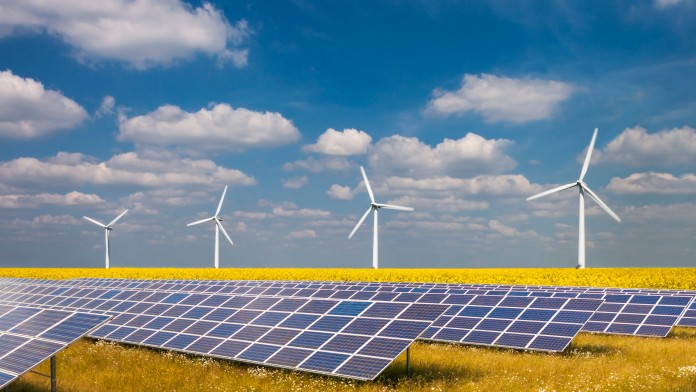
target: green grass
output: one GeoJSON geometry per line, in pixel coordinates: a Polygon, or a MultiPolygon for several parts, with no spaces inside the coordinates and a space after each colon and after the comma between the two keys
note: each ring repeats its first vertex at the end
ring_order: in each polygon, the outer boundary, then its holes
{"type": "MultiPolygon", "coordinates": [[[[584,334],[580,334],[565,354],[547,354],[457,345],[417,342],[411,349],[412,373],[410,377],[405,374],[405,359],[403,355],[373,382],[361,382],[270,368],[247,365],[226,361],[85,339],[81,340],[58,355],[58,386],[60,391],[628,391],[696,391],[696,329],[676,328],[668,338],[662,339],[584,334]]],[[[40,391],[49,388],[49,380],[29,373],[13,384],[12,391],[40,391]]],[[[47,362],[36,369],[45,373],[49,371],[47,362]]]]}

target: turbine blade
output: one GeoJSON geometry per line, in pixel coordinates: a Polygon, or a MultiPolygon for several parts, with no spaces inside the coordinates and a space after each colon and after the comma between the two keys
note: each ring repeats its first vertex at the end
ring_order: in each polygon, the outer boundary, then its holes
{"type": "Polygon", "coordinates": [[[582,189],[587,192],[588,196],[593,200],[607,213],[614,219],[618,222],[621,222],[621,220],[616,213],[615,213],[585,184],[581,184],[582,189]]]}
{"type": "Polygon", "coordinates": [[[352,238],[352,237],[357,230],[362,224],[372,210],[373,209],[372,204],[367,210],[360,220],[358,222],[350,234],[349,233],[348,239],[352,238]]]}
{"type": "Polygon", "coordinates": [[[366,187],[372,203],[375,203],[374,195],[372,191],[367,177],[364,169],[361,165],[360,168],[366,187]]]}
{"type": "Polygon", "coordinates": [[[128,212],[128,209],[126,209],[119,215],[107,225],[109,227],[116,223],[116,222],[128,212]]]}
{"type": "Polygon", "coordinates": [[[235,245],[234,244],[232,240],[220,222],[216,220],[215,222],[222,232],[226,238],[227,238],[231,245],[235,245]]]}
{"type": "Polygon", "coordinates": [[[577,185],[577,183],[572,183],[564,185],[552,189],[547,191],[542,192],[533,196],[527,198],[526,200],[528,201],[543,197],[548,195],[554,193],[567,189],[571,188],[577,185]]]}
{"type": "Polygon", "coordinates": [[[86,216],[83,216],[83,218],[97,225],[103,227],[101,228],[105,228],[108,226],[106,226],[100,222],[96,220],[86,216]]]}
{"type": "Polygon", "coordinates": [[[414,208],[388,204],[376,203],[372,204],[377,207],[394,210],[407,211],[414,211],[414,208]]]}
{"type": "Polygon", "coordinates": [[[579,182],[583,180],[587,172],[591,158],[598,130],[599,129],[595,128],[586,156],[581,172],[579,179],[579,182]]]}
{"type": "Polygon", "coordinates": [[[216,211],[214,216],[217,217],[219,214],[221,210],[222,205],[225,197],[228,186],[226,185],[224,189],[220,200],[216,211]]]}
{"type": "Polygon", "coordinates": [[[214,217],[209,217],[211,218],[208,218],[197,221],[187,224],[187,226],[192,226],[196,225],[210,221],[214,220],[214,217]]]}

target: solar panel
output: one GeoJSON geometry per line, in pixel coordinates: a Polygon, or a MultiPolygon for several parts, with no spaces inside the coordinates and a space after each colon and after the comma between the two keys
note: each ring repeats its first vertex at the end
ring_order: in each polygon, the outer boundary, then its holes
{"type": "Polygon", "coordinates": [[[160,348],[251,363],[365,380],[372,380],[449,307],[444,305],[404,304],[387,312],[377,302],[321,299],[269,297],[224,294],[168,293],[155,291],[90,289],[62,290],[59,286],[46,291],[33,286],[19,291],[43,292],[22,297],[22,301],[31,301],[36,306],[77,308],[83,311],[104,311],[118,313],[115,318],[93,332],[90,336],[114,341],[160,348]]]}
{"type": "Polygon", "coordinates": [[[0,305],[0,389],[4,387],[23,374],[35,367],[110,318],[110,316],[78,313],[55,310],[45,310],[14,306],[8,306],[0,305]]]}
{"type": "Polygon", "coordinates": [[[654,337],[665,337],[694,298],[690,297],[630,294],[608,294],[604,296],[605,302],[583,327],[583,331],[613,334],[632,335],[654,337]]]}

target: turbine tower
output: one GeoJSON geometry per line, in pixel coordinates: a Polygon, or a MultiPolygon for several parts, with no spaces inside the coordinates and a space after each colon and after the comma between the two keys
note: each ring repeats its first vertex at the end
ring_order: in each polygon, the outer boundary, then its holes
{"type": "Polygon", "coordinates": [[[579,195],[579,225],[578,248],[578,269],[585,269],[585,196],[586,194],[609,215],[618,222],[622,221],[588,186],[583,180],[587,172],[596,138],[598,132],[598,128],[595,128],[587,153],[579,178],[576,182],[560,186],[527,198],[527,201],[533,200],[539,198],[574,187],[578,187],[579,195]]]}
{"type": "Polygon", "coordinates": [[[108,269],[110,268],[110,257],[109,234],[112,229],[113,231],[112,227],[118,220],[128,212],[128,208],[119,215],[108,224],[106,225],[92,218],[85,216],[83,218],[105,229],[105,268],[108,269]]]}
{"type": "Polygon", "coordinates": [[[370,212],[373,212],[374,223],[373,232],[373,268],[378,269],[378,210],[382,208],[387,209],[403,211],[413,211],[413,208],[379,203],[376,203],[367,177],[363,167],[361,165],[360,169],[369,195],[371,202],[370,206],[362,217],[358,222],[348,237],[350,239],[366,219],[370,212]]]}
{"type": "Polygon", "coordinates": [[[214,266],[217,270],[219,267],[219,234],[221,230],[231,245],[234,245],[232,240],[225,230],[221,223],[223,219],[219,217],[219,216],[228,186],[225,187],[220,200],[216,211],[214,216],[187,224],[187,226],[192,226],[211,221],[215,222],[215,239],[214,262],[214,266]]]}

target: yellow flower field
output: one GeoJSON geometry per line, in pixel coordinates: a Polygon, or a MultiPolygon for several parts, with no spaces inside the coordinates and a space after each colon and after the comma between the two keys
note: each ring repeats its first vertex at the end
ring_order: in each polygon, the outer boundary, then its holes
{"type": "Polygon", "coordinates": [[[523,269],[325,269],[280,268],[234,269],[130,268],[96,269],[67,268],[0,268],[0,276],[51,279],[65,279],[85,277],[100,277],[146,279],[203,279],[236,280],[323,280],[346,281],[393,281],[416,282],[469,283],[490,283],[531,285],[582,286],[640,288],[656,288],[696,290],[696,269],[688,268],[618,268],[577,270],[568,268],[523,269]]]}

